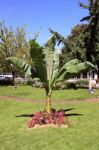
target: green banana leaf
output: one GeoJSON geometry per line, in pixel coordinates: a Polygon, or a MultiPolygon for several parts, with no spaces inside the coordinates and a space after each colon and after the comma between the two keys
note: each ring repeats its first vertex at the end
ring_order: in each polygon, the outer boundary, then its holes
{"type": "Polygon", "coordinates": [[[31,40],[30,43],[30,52],[33,63],[34,66],[38,74],[41,81],[45,84],[50,84],[53,72],[54,58],[55,47],[56,41],[55,36],[53,36],[46,42],[48,43],[46,43],[44,48],[39,45],[35,40],[31,40]]]}
{"type": "Polygon", "coordinates": [[[11,57],[7,58],[7,62],[8,61],[13,64],[17,67],[23,70],[27,75],[31,75],[32,77],[36,77],[40,78],[40,79],[43,83],[45,88],[47,88],[47,91],[51,91],[49,90],[52,89],[53,84],[54,84],[60,81],[66,80],[68,79],[76,76],[82,72],[87,71],[92,68],[96,69],[94,65],[91,63],[87,61],[85,62],[81,62],[77,59],[70,60],[70,61],[66,63],[60,68],[59,67],[59,53],[58,55],[55,51],[56,38],[54,34],[48,41],[45,45],[45,47],[44,48],[39,45],[35,40],[31,40],[30,43],[30,52],[33,63],[33,66],[32,66],[28,64],[23,60],[16,57],[11,57]]]}
{"type": "Polygon", "coordinates": [[[70,78],[74,77],[85,71],[87,71],[93,68],[96,69],[96,67],[91,63],[87,61],[85,62],[81,62],[80,64],[79,60],[72,60],[70,61],[63,66],[61,70],[60,68],[60,70],[57,77],[56,82],[57,82],[69,79],[70,78]],[[72,63],[75,62],[74,64],[72,63]]]}
{"type": "Polygon", "coordinates": [[[38,77],[39,77],[41,81],[47,83],[47,76],[46,63],[45,59],[44,48],[39,45],[35,40],[31,40],[30,43],[30,54],[33,62],[33,66],[35,67],[37,74],[38,72],[38,77]]]}
{"type": "Polygon", "coordinates": [[[32,69],[31,65],[28,64],[28,63],[21,59],[16,57],[8,57],[6,60],[11,64],[12,63],[13,64],[20,69],[24,71],[26,75],[31,76],[32,74],[32,69]]]}
{"type": "Polygon", "coordinates": [[[53,65],[52,74],[50,86],[52,86],[54,83],[57,77],[59,70],[59,54],[54,54],[53,65]]]}

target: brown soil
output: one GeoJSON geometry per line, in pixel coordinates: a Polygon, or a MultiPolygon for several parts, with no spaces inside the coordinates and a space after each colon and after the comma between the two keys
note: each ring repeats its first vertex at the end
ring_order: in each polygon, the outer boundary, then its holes
{"type": "MultiPolygon", "coordinates": [[[[14,100],[20,102],[30,102],[38,104],[38,103],[42,103],[45,101],[43,100],[34,100],[30,98],[26,98],[13,96],[0,96],[0,99],[5,100],[14,100]]],[[[95,98],[91,98],[84,100],[72,100],[74,101],[68,100],[54,100],[53,103],[69,103],[67,104],[72,103],[77,103],[90,102],[90,103],[93,102],[91,103],[98,102],[99,104],[99,97],[95,98]]]]}
{"type": "Polygon", "coordinates": [[[59,125],[61,126],[55,124],[51,124],[39,125],[37,123],[34,127],[30,128],[28,128],[29,130],[39,128],[50,128],[48,127],[57,128],[67,128],[69,126],[67,124],[63,125],[59,125]]]}

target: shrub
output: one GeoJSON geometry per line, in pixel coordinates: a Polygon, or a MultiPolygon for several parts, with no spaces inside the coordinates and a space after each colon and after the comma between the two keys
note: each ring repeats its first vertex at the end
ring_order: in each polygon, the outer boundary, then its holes
{"type": "Polygon", "coordinates": [[[69,89],[76,89],[76,83],[71,82],[67,82],[66,84],[66,88],[69,89]]]}
{"type": "Polygon", "coordinates": [[[73,88],[74,90],[76,88],[76,84],[71,82],[65,81],[66,82],[61,83],[63,82],[58,83],[52,87],[54,88],[52,89],[56,90],[69,89],[73,88]]]}
{"type": "Polygon", "coordinates": [[[21,85],[26,85],[27,83],[27,79],[25,78],[17,77],[19,78],[15,78],[15,84],[18,85],[18,84],[21,85]]]}
{"type": "Polygon", "coordinates": [[[9,78],[7,77],[2,80],[0,80],[0,85],[13,85],[13,81],[9,78]]]}
{"type": "Polygon", "coordinates": [[[84,79],[82,80],[78,80],[76,83],[77,86],[83,87],[88,86],[88,79],[84,79]]]}

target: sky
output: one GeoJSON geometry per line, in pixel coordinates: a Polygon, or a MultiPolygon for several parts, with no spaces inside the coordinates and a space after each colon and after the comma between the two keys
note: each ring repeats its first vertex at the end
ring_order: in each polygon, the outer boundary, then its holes
{"type": "MultiPolygon", "coordinates": [[[[37,41],[42,45],[49,39],[51,35],[49,31],[49,28],[53,29],[53,30],[58,32],[64,36],[66,37],[66,36],[70,34],[72,28],[76,25],[80,23],[80,19],[88,14],[88,11],[79,7],[78,3],[80,0],[4,0],[0,0],[0,20],[1,22],[3,18],[4,19],[7,26],[12,26],[13,29],[16,29],[17,26],[21,26],[26,25],[26,29],[28,34],[27,36],[28,38],[32,38],[34,37],[34,33],[40,31],[39,37],[38,37],[37,41]]],[[[82,0],[81,1],[85,3],[88,3],[88,0],[82,0]]]]}

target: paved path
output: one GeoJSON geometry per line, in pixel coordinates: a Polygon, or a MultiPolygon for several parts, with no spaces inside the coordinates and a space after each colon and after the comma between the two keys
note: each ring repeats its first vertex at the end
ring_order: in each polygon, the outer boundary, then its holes
{"type": "MultiPolygon", "coordinates": [[[[20,102],[30,102],[38,104],[38,103],[42,103],[45,101],[43,100],[34,100],[30,98],[26,98],[14,96],[0,96],[0,99],[5,100],[14,100],[20,102]]],[[[99,97],[97,98],[91,98],[84,100],[72,100],[74,101],[70,100],[53,100],[53,103],[81,103],[86,102],[95,103],[95,102],[99,103],[99,97]]]]}

